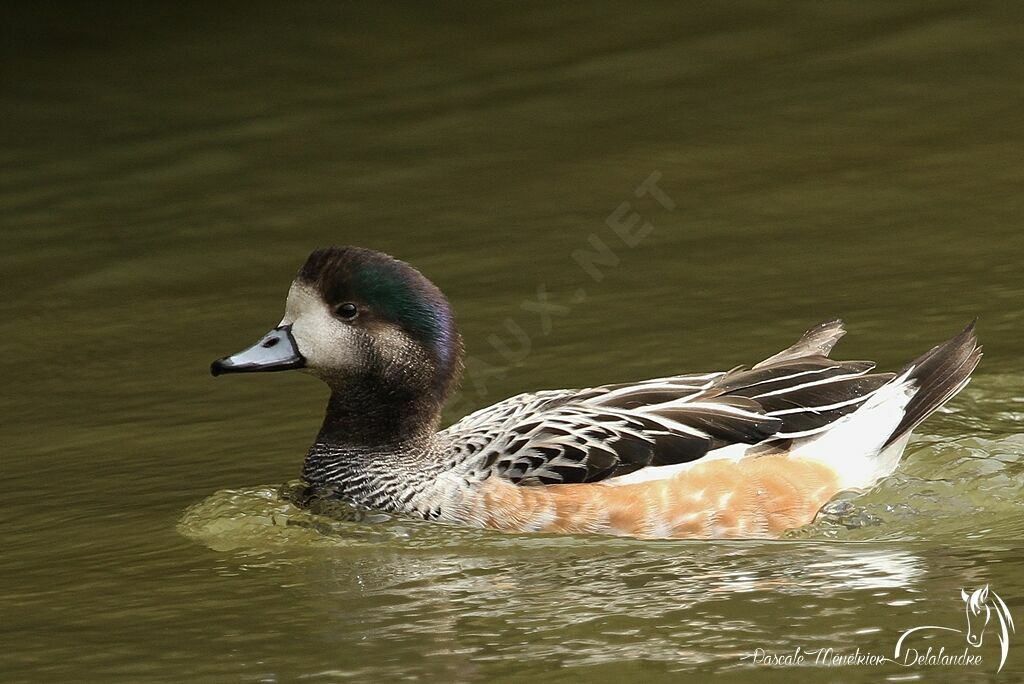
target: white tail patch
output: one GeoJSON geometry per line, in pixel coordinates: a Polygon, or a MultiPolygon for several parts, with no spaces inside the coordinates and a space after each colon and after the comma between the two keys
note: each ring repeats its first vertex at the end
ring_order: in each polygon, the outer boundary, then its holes
{"type": "Polygon", "coordinates": [[[807,439],[795,442],[790,453],[792,457],[818,461],[837,472],[841,489],[866,489],[893,472],[898,463],[909,436],[901,438],[883,450],[883,446],[902,420],[907,406],[918,389],[917,383],[908,377],[913,369],[909,369],[899,377],[886,384],[873,393],[861,408],[841,419],[825,431],[807,439]]]}

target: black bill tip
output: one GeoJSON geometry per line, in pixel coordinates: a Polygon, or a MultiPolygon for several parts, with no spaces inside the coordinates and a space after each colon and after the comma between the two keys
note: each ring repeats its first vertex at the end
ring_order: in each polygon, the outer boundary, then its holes
{"type": "Polygon", "coordinates": [[[297,344],[291,332],[291,325],[283,325],[272,330],[251,347],[236,354],[215,360],[210,367],[211,375],[216,376],[228,373],[267,372],[282,371],[306,367],[305,359],[298,349],[297,344]]]}

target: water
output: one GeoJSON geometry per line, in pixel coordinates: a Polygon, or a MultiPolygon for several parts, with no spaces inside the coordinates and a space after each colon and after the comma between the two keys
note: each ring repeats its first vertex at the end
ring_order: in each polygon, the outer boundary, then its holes
{"type": "MultiPolygon", "coordinates": [[[[1015,641],[1000,675],[995,632],[987,632],[981,666],[769,668],[746,659],[757,647],[780,653],[826,647],[890,654],[900,631],[923,623],[963,628],[962,588],[990,584],[1022,621],[1024,363],[1020,359],[1024,241],[1021,232],[1022,34],[1015,6],[922,3],[887,5],[738,3],[725,6],[534,6],[518,8],[302,5],[52,6],[8,11],[0,35],[0,193],[3,371],[1,678],[5,681],[391,681],[677,681],[682,674],[717,674],[733,680],[1013,680],[1024,676],[1024,652],[1015,641]],[[668,542],[493,534],[341,512],[302,513],[280,496],[318,425],[326,390],[304,375],[209,378],[208,362],[251,342],[280,318],[287,282],[313,246],[365,244],[415,263],[450,295],[468,344],[472,371],[449,417],[531,388],[581,386],[752,363],[776,351],[817,321],[842,314],[850,330],[839,355],[897,367],[977,317],[986,355],[970,388],[919,431],[897,476],[777,542],[668,542]],[[604,240],[619,261],[595,279],[572,255],[604,240]],[[640,213],[637,245],[626,246],[607,223],[627,220],[640,213]],[[545,296],[560,307],[545,318],[521,303],[545,296]],[[669,202],[635,191],[653,173],[669,202]]],[[[963,645],[940,633],[925,644],[963,645]]]]}

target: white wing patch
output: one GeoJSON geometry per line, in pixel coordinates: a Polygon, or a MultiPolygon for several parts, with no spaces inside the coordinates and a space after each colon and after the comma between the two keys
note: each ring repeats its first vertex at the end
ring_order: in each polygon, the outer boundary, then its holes
{"type": "Polygon", "coordinates": [[[882,447],[903,418],[907,405],[917,390],[917,385],[909,376],[910,370],[877,391],[856,411],[837,422],[827,431],[813,438],[794,443],[790,456],[812,460],[826,464],[836,472],[842,489],[866,489],[892,473],[898,463],[906,442],[893,444],[882,453],[882,447]]]}

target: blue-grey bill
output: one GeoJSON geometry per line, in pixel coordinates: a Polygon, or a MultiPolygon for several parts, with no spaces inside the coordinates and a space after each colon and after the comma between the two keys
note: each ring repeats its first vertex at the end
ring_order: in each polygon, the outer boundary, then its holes
{"type": "Polygon", "coordinates": [[[291,325],[276,328],[268,333],[251,347],[233,355],[216,360],[211,365],[211,374],[215,376],[226,373],[257,372],[267,372],[287,370],[304,367],[306,361],[299,351],[291,331],[291,325]]]}

